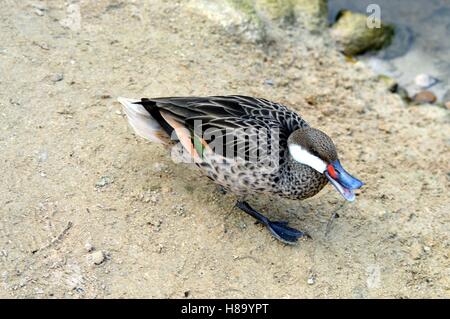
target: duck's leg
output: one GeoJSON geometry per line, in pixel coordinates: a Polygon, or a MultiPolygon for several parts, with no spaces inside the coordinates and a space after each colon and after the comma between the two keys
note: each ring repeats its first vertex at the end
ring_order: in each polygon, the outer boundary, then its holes
{"type": "Polygon", "coordinates": [[[298,238],[306,237],[311,238],[307,233],[298,230],[287,226],[288,222],[284,221],[272,221],[257,211],[252,208],[247,202],[243,201],[237,201],[236,206],[243,211],[255,218],[259,222],[266,226],[270,231],[274,237],[283,242],[287,244],[295,244],[298,240],[298,238]]]}

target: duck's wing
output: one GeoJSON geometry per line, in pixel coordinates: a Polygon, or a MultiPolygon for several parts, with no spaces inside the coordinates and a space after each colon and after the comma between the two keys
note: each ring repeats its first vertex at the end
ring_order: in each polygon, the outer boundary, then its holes
{"type": "Polygon", "coordinates": [[[297,113],[291,111],[284,105],[261,98],[237,95],[231,95],[229,96],[191,97],[175,97],[147,99],[142,99],[143,106],[147,106],[155,105],[159,108],[171,113],[181,121],[200,119],[202,120],[226,118],[230,117],[235,118],[243,116],[249,116],[250,118],[265,121],[276,121],[287,130],[291,131],[308,125],[297,113]]]}
{"type": "Polygon", "coordinates": [[[297,128],[307,126],[307,123],[296,114],[280,104],[263,99],[244,96],[213,96],[211,97],[182,97],[143,99],[139,102],[161,125],[168,134],[173,138],[175,133],[176,137],[181,141],[184,147],[192,152],[194,157],[201,154],[203,147],[198,148],[197,145],[207,146],[214,149],[214,152],[222,154],[227,157],[234,156],[247,158],[264,150],[271,151],[274,144],[273,138],[278,139],[276,146],[283,151],[289,134],[297,128]]]}

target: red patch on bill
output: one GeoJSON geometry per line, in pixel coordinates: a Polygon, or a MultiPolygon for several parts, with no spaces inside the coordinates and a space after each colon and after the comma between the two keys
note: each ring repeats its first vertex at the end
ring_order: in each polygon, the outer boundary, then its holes
{"type": "Polygon", "coordinates": [[[337,174],[333,166],[331,165],[333,164],[328,164],[327,166],[327,170],[330,176],[334,179],[338,178],[337,177],[337,174]]]}

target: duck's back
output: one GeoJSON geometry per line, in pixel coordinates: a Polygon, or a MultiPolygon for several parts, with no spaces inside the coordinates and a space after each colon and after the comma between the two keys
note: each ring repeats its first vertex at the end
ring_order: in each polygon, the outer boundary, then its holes
{"type": "MultiPolygon", "coordinates": [[[[133,122],[151,122],[153,128],[159,126],[157,133],[143,130],[147,136],[151,133],[164,143],[168,144],[176,138],[181,142],[176,145],[183,155],[176,158],[194,163],[208,176],[219,184],[235,193],[244,194],[259,192],[266,193],[286,194],[286,185],[281,185],[286,177],[281,175],[287,170],[288,165],[287,139],[292,132],[308,125],[300,116],[283,105],[259,98],[235,95],[235,96],[187,97],[158,98],[124,102],[126,112],[133,127],[139,133],[133,122]]],[[[287,197],[302,197],[301,194],[287,194],[287,197]]]]}

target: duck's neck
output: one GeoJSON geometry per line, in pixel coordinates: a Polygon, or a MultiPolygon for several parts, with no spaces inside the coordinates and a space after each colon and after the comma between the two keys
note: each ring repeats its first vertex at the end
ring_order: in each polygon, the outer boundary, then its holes
{"type": "Polygon", "coordinates": [[[315,195],[326,185],[327,179],[325,176],[309,166],[296,162],[289,154],[286,162],[280,169],[280,188],[283,195],[290,198],[297,199],[304,199],[315,195]]]}

